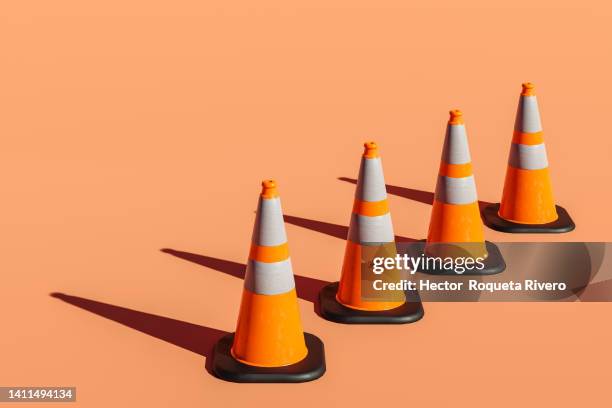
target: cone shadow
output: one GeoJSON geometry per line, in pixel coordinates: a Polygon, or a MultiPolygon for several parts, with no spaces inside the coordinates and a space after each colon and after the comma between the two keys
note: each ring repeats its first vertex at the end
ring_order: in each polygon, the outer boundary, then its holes
{"type": "Polygon", "coordinates": [[[289,215],[284,215],[284,219],[287,223],[318,232],[344,240],[347,238],[349,229],[347,226],[325,222],[289,215]]]}
{"type": "MultiPolygon", "coordinates": [[[[238,278],[243,279],[245,274],[246,264],[226,260],[173,249],[168,248],[164,248],[160,251],[174,256],[238,278]]],[[[302,299],[314,303],[316,308],[318,301],[318,294],[320,290],[331,282],[298,275],[294,275],[297,296],[302,299]]]]}
{"type": "Polygon", "coordinates": [[[206,370],[212,374],[209,364],[215,343],[222,337],[228,334],[227,332],[170,318],[130,309],[80,297],[54,292],[50,296],[100,316],[187,350],[206,357],[206,370]]]}
{"type": "MultiPolygon", "coordinates": [[[[346,240],[349,228],[346,226],[315,220],[289,215],[284,215],[285,222],[294,225],[341,239],[346,240]]],[[[395,235],[395,242],[414,242],[418,241],[417,239],[395,235]]]]}
{"type": "MultiPolygon", "coordinates": [[[[393,195],[409,199],[413,201],[419,202],[430,205],[433,204],[434,197],[434,193],[422,190],[413,189],[405,187],[398,186],[386,184],[387,193],[393,195]]],[[[354,184],[358,183],[356,179],[345,177],[339,177],[338,180],[348,182],[354,184]]],[[[485,207],[493,203],[483,201],[478,201],[480,211],[485,207]]]]}
{"type": "Polygon", "coordinates": [[[578,301],[587,302],[608,302],[612,301],[612,280],[607,280],[599,282],[587,284],[589,285],[576,291],[575,292],[578,301]]]}

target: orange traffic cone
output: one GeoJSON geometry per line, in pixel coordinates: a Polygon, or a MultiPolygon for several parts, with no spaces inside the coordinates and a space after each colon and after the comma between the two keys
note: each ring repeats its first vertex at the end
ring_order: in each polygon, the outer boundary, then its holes
{"type": "Polygon", "coordinates": [[[424,250],[426,256],[443,258],[450,257],[454,259],[461,256],[476,260],[480,258],[482,264],[474,264],[470,270],[464,266],[444,268],[441,262],[429,262],[427,268],[420,268],[422,272],[434,274],[494,274],[505,270],[505,263],[496,245],[484,240],[484,229],[480,214],[466,130],[462,114],[460,110],[451,110],[447,127],[431,215],[428,235],[424,250]]]}
{"type": "Polygon", "coordinates": [[[263,188],[259,201],[246,273],[242,298],[236,332],[223,337],[216,345],[213,357],[213,372],[222,379],[239,382],[301,382],[315,380],[325,373],[323,342],[314,335],[303,332],[299,312],[293,273],[288,248],[281,205],[274,180],[267,180],[262,183],[263,188]]]}
{"type": "Polygon", "coordinates": [[[329,320],[342,323],[409,323],[419,320],[424,314],[421,302],[418,297],[408,302],[403,292],[372,293],[371,283],[364,274],[372,271],[369,264],[374,256],[395,257],[396,253],[395,240],[389,208],[381,161],[375,142],[366,142],[362,158],[353,206],[340,282],[333,283],[323,288],[319,295],[321,315],[329,320]],[[364,293],[369,292],[375,299],[364,299],[364,293]]]}
{"type": "Polygon", "coordinates": [[[516,233],[557,233],[568,232],[574,229],[575,225],[565,209],[555,204],[548,166],[548,162],[540,118],[538,103],[533,84],[529,83],[524,83],[519,103],[501,203],[489,206],[483,210],[483,218],[488,226],[498,231],[516,233]]]}

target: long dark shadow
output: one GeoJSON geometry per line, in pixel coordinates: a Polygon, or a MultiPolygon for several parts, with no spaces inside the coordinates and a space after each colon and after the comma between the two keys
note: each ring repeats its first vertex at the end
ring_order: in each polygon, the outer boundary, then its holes
{"type": "MultiPolygon", "coordinates": [[[[426,204],[433,204],[434,197],[434,193],[431,192],[404,187],[386,184],[387,193],[405,198],[426,204]]],[[[356,184],[357,180],[353,178],[343,177],[339,177],[338,180],[344,181],[349,183],[356,184]]]]}
{"type": "Polygon", "coordinates": [[[581,290],[576,295],[579,301],[586,302],[608,302],[612,301],[612,280],[605,280],[595,283],[591,283],[581,290]]]}
{"type": "MultiPolygon", "coordinates": [[[[349,228],[347,226],[309,219],[290,215],[284,215],[285,222],[308,229],[325,234],[344,240],[347,238],[349,228]]],[[[395,235],[396,242],[414,242],[418,241],[417,239],[395,235]]]]}
{"type": "Polygon", "coordinates": [[[347,226],[310,219],[289,215],[284,215],[284,221],[287,223],[311,230],[345,240],[347,237],[349,228],[347,226]]]}
{"type": "MultiPolygon", "coordinates": [[[[408,199],[430,205],[433,204],[434,197],[434,193],[422,190],[420,190],[404,187],[386,184],[387,193],[408,199]]],[[[353,178],[343,177],[339,177],[338,180],[344,181],[349,183],[356,184],[357,180],[353,178]]],[[[493,203],[478,200],[480,210],[493,203]]]]}
{"type": "MultiPolygon", "coordinates": [[[[160,251],[174,256],[238,278],[243,279],[245,274],[246,266],[245,264],[213,257],[182,251],[169,248],[164,248],[160,251]]],[[[319,290],[331,282],[298,275],[294,275],[296,287],[296,291],[299,298],[309,301],[313,303],[317,303],[319,290]]]]}
{"type": "Polygon", "coordinates": [[[207,370],[211,371],[208,365],[214,344],[223,336],[229,333],[224,331],[170,318],[130,309],[76,296],[54,292],[49,295],[72,305],[88,311],[174,345],[198,354],[207,357],[207,370]]]}

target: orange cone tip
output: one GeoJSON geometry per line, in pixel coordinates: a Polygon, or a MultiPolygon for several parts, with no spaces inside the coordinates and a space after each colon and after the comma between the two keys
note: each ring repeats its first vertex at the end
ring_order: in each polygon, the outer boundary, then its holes
{"type": "Polygon", "coordinates": [[[264,180],[262,183],[262,190],[261,194],[262,198],[273,198],[278,197],[277,185],[275,181],[270,179],[268,180],[264,180]]]}
{"type": "Polygon", "coordinates": [[[363,157],[368,158],[374,158],[379,157],[378,148],[377,143],[373,141],[369,141],[364,143],[364,150],[363,157]]]}
{"type": "Polygon", "coordinates": [[[521,95],[524,96],[534,96],[535,94],[534,88],[534,84],[529,82],[527,82],[522,84],[522,91],[521,95]]]}
{"type": "Polygon", "coordinates": [[[449,111],[450,116],[448,124],[453,125],[457,125],[464,124],[463,118],[462,115],[463,115],[461,111],[457,109],[452,109],[454,110],[449,111]]]}

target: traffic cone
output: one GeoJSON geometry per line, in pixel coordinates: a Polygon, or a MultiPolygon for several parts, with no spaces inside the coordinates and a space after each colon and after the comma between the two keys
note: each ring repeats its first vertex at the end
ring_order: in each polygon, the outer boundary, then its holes
{"type": "MultiPolygon", "coordinates": [[[[347,240],[340,282],[335,282],[323,288],[319,295],[321,316],[329,320],[342,323],[409,323],[419,320],[424,314],[421,302],[416,293],[410,293],[412,299],[407,301],[405,293],[401,291],[384,291],[384,293],[373,293],[371,282],[363,275],[373,271],[369,265],[374,256],[395,257],[396,253],[395,240],[389,208],[381,161],[376,143],[367,141],[361,162],[347,240]],[[370,293],[373,298],[364,299],[364,293],[370,293]]],[[[381,277],[390,279],[398,275],[389,274],[381,277]]]]}
{"type": "Polygon", "coordinates": [[[483,209],[483,217],[487,225],[493,229],[504,232],[517,233],[558,233],[569,232],[575,228],[575,224],[565,209],[555,204],[548,166],[548,161],[543,136],[537,99],[534,89],[534,84],[524,82],[517,112],[501,204],[493,204],[483,209]]]}
{"type": "Polygon", "coordinates": [[[259,200],[248,263],[245,276],[243,293],[236,331],[223,337],[215,346],[212,369],[218,377],[235,382],[302,382],[314,380],[322,376],[325,371],[325,364],[323,344],[320,339],[310,333],[303,333],[299,312],[293,273],[288,248],[280,199],[274,181],[268,179],[262,183],[263,188],[259,200]]]}
{"type": "Polygon", "coordinates": [[[464,265],[455,266],[453,261],[452,268],[444,268],[442,262],[428,262],[426,267],[418,269],[423,272],[433,274],[463,274],[478,275],[499,273],[505,269],[505,263],[496,245],[484,240],[484,228],[480,214],[466,130],[462,114],[460,110],[451,110],[446,133],[432,209],[428,234],[424,250],[426,257],[450,258],[455,259],[460,257],[471,258],[475,261],[479,258],[482,265],[474,263],[473,268],[467,270],[464,265]]]}

